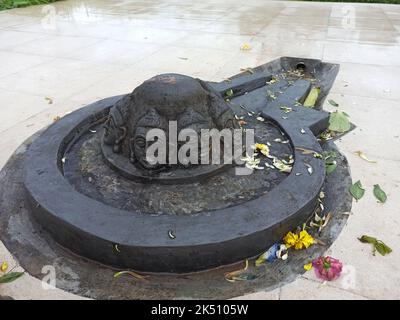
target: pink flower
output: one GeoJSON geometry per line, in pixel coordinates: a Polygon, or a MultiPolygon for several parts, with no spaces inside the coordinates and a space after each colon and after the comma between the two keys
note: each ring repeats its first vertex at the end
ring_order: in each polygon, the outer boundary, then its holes
{"type": "Polygon", "coordinates": [[[326,257],[320,257],[314,260],[313,260],[312,264],[314,268],[316,274],[318,278],[325,280],[330,281],[337,279],[340,275],[343,267],[342,263],[338,260],[328,256],[326,257]]]}

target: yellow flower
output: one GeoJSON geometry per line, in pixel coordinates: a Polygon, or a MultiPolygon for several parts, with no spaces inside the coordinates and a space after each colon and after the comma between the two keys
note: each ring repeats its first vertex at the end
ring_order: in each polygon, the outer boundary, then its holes
{"type": "Polygon", "coordinates": [[[299,234],[291,233],[293,232],[288,232],[286,236],[283,239],[283,240],[288,248],[293,246],[295,250],[304,249],[302,248],[307,248],[313,244],[314,243],[314,239],[313,238],[306,230],[302,230],[299,234]]]}
{"type": "Polygon", "coordinates": [[[240,49],[243,50],[251,50],[251,48],[250,44],[246,43],[244,43],[241,47],[240,49]]]}
{"type": "Polygon", "coordinates": [[[270,151],[268,146],[264,144],[258,143],[256,143],[254,147],[255,151],[258,151],[259,150],[263,155],[268,156],[269,156],[269,151],[270,151]]]}
{"type": "Polygon", "coordinates": [[[283,239],[284,242],[287,248],[289,248],[295,245],[298,241],[298,235],[294,233],[290,232],[288,232],[286,236],[283,239]]]}
{"type": "Polygon", "coordinates": [[[302,230],[300,233],[299,238],[299,242],[301,242],[302,246],[298,249],[302,249],[303,245],[306,249],[307,248],[313,244],[314,244],[314,240],[312,236],[305,230],[302,230]]]}
{"type": "Polygon", "coordinates": [[[313,267],[312,263],[309,263],[304,265],[304,269],[307,271],[311,270],[313,267]]]}
{"type": "Polygon", "coordinates": [[[6,272],[8,268],[8,264],[5,260],[1,265],[0,269],[2,272],[6,272]]]}

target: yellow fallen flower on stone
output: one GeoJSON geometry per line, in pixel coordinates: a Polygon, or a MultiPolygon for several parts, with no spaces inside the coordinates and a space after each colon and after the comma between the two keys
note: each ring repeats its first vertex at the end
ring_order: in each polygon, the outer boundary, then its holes
{"type": "Polygon", "coordinates": [[[5,260],[1,265],[0,269],[1,271],[2,272],[6,272],[8,268],[8,264],[5,260]]]}
{"type": "Polygon", "coordinates": [[[308,271],[312,269],[313,267],[312,263],[307,263],[309,264],[306,264],[303,266],[306,271],[308,271]]]}
{"type": "Polygon", "coordinates": [[[288,232],[287,234],[283,239],[283,240],[285,244],[288,248],[292,247],[296,250],[307,248],[316,242],[315,241],[314,238],[305,230],[303,230],[298,233],[288,232]]]}
{"type": "Polygon", "coordinates": [[[246,51],[251,50],[251,48],[250,44],[246,43],[245,43],[239,48],[242,50],[246,51]]]}
{"type": "Polygon", "coordinates": [[[269,147],[265,144],[260,143],[256,143],[253,148],[256,152],[259,151],[264,155],[267,156],[269,156],[269,151],[270,153],[269,147]]]}

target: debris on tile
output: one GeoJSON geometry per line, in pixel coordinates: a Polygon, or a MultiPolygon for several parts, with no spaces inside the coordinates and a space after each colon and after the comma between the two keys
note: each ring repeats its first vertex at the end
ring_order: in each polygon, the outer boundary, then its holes
{"type": "Polygon", "coordinates": [[[368,162],[373,163],[377,163],[377,161],[371,160],[367,157],[363,151],[357,150],[359,151],[355,151],[354,154],[358,156],[362,159],[368,162]]]}
{"type": "Polygon", "coordinates": [[[49,104],[53,104],[53,99],[50,97],[46,96],[45,99],[48,103],[49,104]]]}
{"type": "Polygon", "coordinates": [[[365,190],[362,185],[359,179],[357,182],[355,182],[351,187],[350,185],[349,191],[350,193],[357,202],[359,200],[364,196],[365,190]]]}
{"type": "Polygon", "coordinates": [[[247,43],[244,43],[240,48],[240,50],[244,51],[248,51],[252,49],[251,45],[247,43]]]}
{"type": "Polygon", "coordinates": [[[383,241],[377,239],[377,238],[365,235],[364,235],[360,238],[358,238],[359,241],[363,243],[369,243],[373,245],[373,250],[372,252],[374,256],[376,251],[377,251],[383,256],[392,252],[392,249],[386,245],[383,241]]]}
{"type": "Polygon", "coordinates": [[[380,184],[375,184],[374,186],[373,193],[376,199],[381,203],[385,203],[387,199],[387,195],[386,195],[385,191],[383,191],[379,185],[380,184]]]}
{"type": "Polygon", "coordinates": [[[321,279],[325,281],[330,281],[338,279],[340,276],[342,271],[343,265],[339,260],[328,256],[324,257],[322,256],[318,258],[314,260],[313,259],[312,265],[314,269],[316,276],[321,279]]]}

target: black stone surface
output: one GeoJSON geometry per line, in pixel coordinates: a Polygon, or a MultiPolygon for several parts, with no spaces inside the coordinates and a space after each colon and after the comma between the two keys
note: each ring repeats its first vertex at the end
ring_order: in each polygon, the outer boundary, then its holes
{"type": "MultiPolygon", "coordinates": [[[[22,169],[27,147],[39,135],[35,135],[20,146],[0,173],[0,239],[24,269],[31,275],[41,280],[46,274],[42,274],[42,268],[47,265],[54,266],[56,273],[56,287],[85,297],[96,299],[226,299],[250,293],[275,289],[295,279],[304,272],[303,265],[324,254],[345,226],[350,213],[352,200],[348,190],[352,182],[346,159],[339,154],[337,169],[326,177],[324,187],[325,197],[323,202],[326,212],[332,212],[332,218],[321,233],[309,232],[327,245],[314,245],[305,250],[289,250],[289,258],[285,261],[279,260],[254,268],[254,260],[250,260],[248,273],[255,276],[255,280],[232,283],[225,280],[225,273],[243,268],[244,260],[236,264],[202,272],[182,275],[160,274],[148,274],[146,281],[138,280],[127,275],[114,278],[116,270],[81,258],[60,247],[48,232],[41,227],[32,217],[23,184],[22,169]]],[[[325,144],[323,150],[334,148],[334,144],[325,144]]]]}

